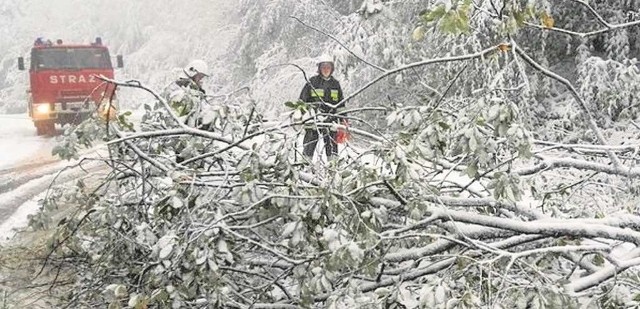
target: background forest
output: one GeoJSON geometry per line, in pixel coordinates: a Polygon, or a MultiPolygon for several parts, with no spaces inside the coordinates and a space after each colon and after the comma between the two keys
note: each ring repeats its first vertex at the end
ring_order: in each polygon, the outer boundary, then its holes
{"type": "MultiPolygon", "coordinates": [[[[167,18],[140,18],[139,27],[126,26],[108,36],[129,63],[119,86],[128,94],[121,104],[146,111],[140,128],[133,131],[125,114],[113,123],[87,122],[68,132],[57,153],[66,159],[76,155],[79,147],[105,139],[111,152],[105,162],[112,171],[99,188],[87,191],[83,184],[57,191],[42,203],[45,211],[62,202],[81,202],[82,208],[59,225],[47,265],[76,273],[75,288],[62,302],[75,306],[147,307],[307,308],[526,308],[633,307],[639,304],[640,223],[637,154],[640,145],[637,92],[640,82],[636,58],[639,50],[640,1],[557,1],[441,0],[437,1],[251,0],[225,7],[243,18],[225,33],[229,53],[217,52],[219,41],[210,38],[203,8],[216,9],[204,1],[193,1],[177,24],[167,18]],[[336,77],[345,88],[352,140],[336,161],[300,163],[298,138],[302,122],[314,121],[306,105],[295,102],[306,76],[313,74],[316,57],[329,53],[336,59],[336,77]],[[216,93],[201,112],[202,126],[186,126],[162,98],[152,98],[191,56],[206,58],[215,70],[208,86],[216,93]],[[158,40],[178,45],[178,53],[168,47],[156,50],[158,40]],[[122,80],[138,78],[149,91],[122,80]],[[180,25],[174,34],[159,32],[180,25]]],[[[2,93],[5,111],[20,111],[20,105],[10,103],[20,78],[7,55],[0,64],[0,76],[6,76],[2,93]]],[[[46,224],[46,212],[34,219],[34,224],[46,224]]]]}

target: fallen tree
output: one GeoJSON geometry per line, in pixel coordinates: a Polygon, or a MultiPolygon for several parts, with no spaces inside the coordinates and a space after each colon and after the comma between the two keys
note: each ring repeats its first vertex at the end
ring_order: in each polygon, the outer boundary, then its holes
{"type": "MultiPolygon", "coordinates": [[[[621,147],[608,141],[615,128],[602,125],[603,118],[571,81],[536,61],[516,38],[470,52],[427,59],[390,69],[375,68],[378,75],[345,99],[351,100],[391,76],[423,66],[450,65],[460,71],[435,98],[426,102],[408,100],[387,111],[385,128],[375,124],[356,107],[347,112],[355,139],[336,159],[321,165],[304,161],[297,143],[300,124],[338,127],[309,116],[305,103],[289,103],[290,115],[267,122],[255,117],[256,102],[248,96],[221,96],[227,100],[209,102],[189,117],[199,120],[190,126],[162,96],[138,83],[104,80],[120,87],[135,87],[154,95],[157,104],[148,105],[140,126],[131,125],[125,114],[107,123],[87,122],[67,133],[66,143],[57,150],[62,156],[75,156],[78,145],[104,138],[109,148],[110,173],[95,190],[75,190],[57,197],[85,201],[78,213],[61,222],[48,263],[76,271],[76,287],[65,301],[71,306],[148,306],[249,308],[348,307],[499,307],[571,306],[590,301],[606,305],[633,305],[639,295],[636,266],[640,263],[640,217],[636,216],[637,138],[621,147]],[[571,126],[585,131],[577,141],[570,143],[537,132],[539,121],[524,119],[520,100],[532,100],[531,75],[556,83],[578,114],[571,126]],[[457,81],[478,88],[453,87],[457,81]],[[477,81],[490,73],[495,79],[477,81]]],[[[443,23],[472,9],[470,4],[451,8],[434,7],[426,16],[443,23]]],[[[477,9],[495,19],[505,12],[488,4],[477,9]]],[[[543,20],[543,31],[558,31],[548,18],[543,20]]],[[[633,22],[608,28],[607,32],[637,24],[633,22]]],[[[465,31],[464,25],[456,24],[446,31],[465,31]]],[[[57,203],[60,199],[47,199],[44,203],[57,203]]]]}

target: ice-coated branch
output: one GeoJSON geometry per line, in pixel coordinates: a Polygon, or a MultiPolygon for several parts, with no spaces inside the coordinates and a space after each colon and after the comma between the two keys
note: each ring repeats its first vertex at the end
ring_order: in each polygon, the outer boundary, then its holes
{"type": "Polygon", "coordinates": [[[556,246],[540,248],[528,250],[512,253],[509,255],[514,259],[522,258],[526,256],[542,254],[553,253],[566,253],[586,251],[601,251],[608,252],[612,249],[610,246],[602,244],[595,244],[593,245],[574,245],[556,246]]]}
{"type": "MultiPolygon", "coordinates": [[[[278,278],[274,278],[270,277],[263,273],[254,271],[246,270],[230,267],[223,266],[219,266],[219,269],[226,271],[232,272],[236,272],[254,276],[262,278],[266,280],[270,281],[280,289],[287,297],[290,301],[293,298],[290,292],[280,283],[278,278]]],[[[286,271],[282,273],[286,273],[286,271]]]]}
{"type": "Polygon", "coordinates": [[[609,226],[602,224],[589,224],[579,219],[567,219],[560,221],[546,220],[524,221],[503,218],[450,210],[432,209],[431,214],[436,216],[442,220],[450,220],[481,225],[489,227],[500,228],[522,233],[547,235],[556,237],[563,236],[601,238],[619,240],[636,244],[640,244],[640,232],[622,228],[609,226]]]}
{"type": "MultiPolygon", "coordinates": [[[[410,281],[427,275],[436,273],[447,268],[456,263],[458,257],[452,257],[439,260],[421,268],[412,268],[401,271],[399,275],[385,278],[377,282],[367,283],[360,285],[360,291],[364,293],[383,287],[394,285],[404,281],[410,281]]],[[[524,243],[537,240],[544,237],[539,235],[520,235],[508,239],[496,242],[491,244],[493,248],[503,249],[524,243]]],[[[409,256],[402,256],[402,254],[392,254],[386,255],[395,261],[400,261],[409,260],[404,258],[409,256]]],[[[449,245],[444,241],[439,244],[432,246],[432,250],[437,248],[444,249],[449,245]]],[[[314,300],[317,302],[328,299],[328,294],[318,296],[314,300]]],[[[475,252],[470,254],[471,258],[479,256],[483,253],[475,252]]],[[[422,255],[418,255],[415,258],[425,257],[422,255]]],[[[440,250],[435,250],[431,252],[437,253],[440,250]]],[[[425,251],[421,253],[429,254],[425,251]]]]}
{"type": "Polygon", "coordinates": [[[607,280],[615,276],[628,268],[640,265],[640,249],[635,249],[632,253],[628,255],[626,260],[618,261],[617,265],[607,265],[602,270],[587,276],[582,277],[573,281],[565,286],[565,290],[570,293],[580,292],[592,287],[594,287],[607,280]]]}
{"type": "Polygon", "coordinates": [[[97,77],[102,80],[113,84],[117,86],[121,86],[125,87],[136,88],[144,90],[151,94],[154,98],[160,102],[171,117],[179,126],[184,128],[188,128],[188,126],[182,122],[164,98],[151,89],[143,85],[137,80],[131,80],[124,82],[120,82],[103,76],[97,77]]]}
{"type": "Polygon", "coordinates": [[[506,209],[526,216],[529,218],[535,219],[543,217],[541,213],[532,208],[524,207],[516,203],[500,201],[493,198],[463,198],[440,196],[424,196],[423,198],[427,201],[437,204],[449,206],[468,207],[475,207],[488,206],[502,209],[506,209]]]}
{"type": "Polygon", "coordinates": [[[185,127],[171,129],[151,131],[128,134],[122,134],[122,137],[107,142],[107,145],[124,142],[128,140],[158,137],[168,136],[187,135],[197,136],[225,143],[241,149],[246,150],[250,148],[250,146],[237,143],[231,139],[214,133],[185,126],[185,127]]]}
{"type": "MultiPolygon", "coordinates": [[[[167,166],[149,156],[133,143],[129,140],[124,140],[123,142],[135,153],[141,158],[154,166],[164,172],[166,172],[170,170],[167,166]]],[[[119,137],[121,138],[125,135],[123,133],[112,125],[112,126],[111,130],[119,137]]]]}
{"type": "Polygon", "coordinates": [[[297,260],[289,257],[288,255],[278,251],[275,249],[269,247],[262,243],[240,234],[227,227],[223,225],[218,225],[217,227],[229,234],[239,239],[246,241],[271,253],[286,262],[296,265],[302,264],[305,260],[297,260]]]}
{"type": "Polygon", "coordinates": [[[607,28],[611,29],[612,27],[612,25],[605,20],[592,6],[585,1],[583,0],[573,0],[571,1],[579,3],[581,4],[587,7],[587,8],[598,20],[601,24],[607,28]]]}
{"type": "MultiPolygon", "coordinates": [[[[242,146],[242,144],[258,136],[264,135],[270,132],[277,132],[287,128],[296,126],[297,125],[301,125],[313,120],[313,117],[309,117],[298,122],[291,123],[264,129],[246,136],[236,141],[222,140],[230,145],[226,146],[213,152],[204,153],[200,155],[189,158],[181,163],[186,165],[193,162],[217,155],[235,147],[238,147],[245,150],[251,148],[248,145],[242,146]]],[[[340,124],[332,123],[316,123],[316,127],[327,127],[335,129],[341,128],[344,129],[348,129],[350,133],[352,133],[367,137],[373,140],[381,142],[385,139],[381,137],[363,130],[349,127],[340,124]]],[[[186,131],[198,130],[196,131],[200,134],[210,135],[208,131],[199,130],[188,127],[187,126],[186,131]]]]}
{"type": "Polygon", "coordinates": [[[608,151],[621,152],[632,152],[636,151],[640,148],[640,144],[618,145],[602,145],[580,144],[566,144],[533,139],[533,142],[540,145],[551,146],[558,148],[574,150],[594,152],[604,152],[608,151]]]}
{"type": "MultiPolygon", "coordinates": [[[[571,82],[559,75],[544,67],[535,61],[522,50],[516,44],[512,44],[515,51],[522,59],[541,73],[563,84],[571,93],[574,98],[577,102],[584,115],[587,120],[587,124],[596,136],[601,145],[608,145],[607,141],[602,133],[586,103],[579,94],[571,82]]],[[[622,164],[616,154],[611,151],[607,151],[608,155],[616,168],[621,168],[622,164]]]]}
{"type": "Polygon", "coordinates": [[[574,168],[576,169],[600,172],[613,175],[618,175],[632,178],[636,178],[640,177],[640,168],[636,167],[616,167],[609,165],[586,161],[567,158],[544,158],[540,163],[534,166],[516,170],[513,172],[521,176],[534,174],[543,170],[564,167],[574,168]]]}
{"type": "Polygon", "coordinates": [[[627,22],[620,24],[610,24],[605,22],[607,26],[605,28],[587,32],[578,32],[561,28],[551,27],[547,27],[529,22],[525,22],[526,25],[531,27],[536,28],[547,31],[551,31],[579,37],[584,38],[601,34],[611,31],[638,25],[640,25],[640,19],[635,21],[627,22]]]}
{"type": "MultiPolygon", "coordinates": [[[[410,260],[416,260],[428,256],[439,254],[453,247],[456,243],[450,240],[440,239],[423,247],[400,250],[388,254],[384,256],[384,261],[395,262],[400,262],[410,260]]],[[[542,239],[548,237],[541,235],[518,235],[492,244],[493,247],[502,248],[509,247],[542,239]]],[[[493,237],[498,236],[499,233],[505,233],[493,228],[484,227],[468,231],[465,229],[465,237],[476,239],[481,239],[485,237],[493,237]]]]}
{"type": "Polygon", "coordinates": [[[358,95],[365,90],[377,83],[381,80],[389,76],[414,68],[432,64],[471,60],[475,59],[479,59],[499,50],[500,45],[496,45],[475,53],[456,56],[437,58],[429,59],[408,64],[391,70],[387,70],[382,74],[372,80],[346,97],[340,102],[334,105],[328,103],[324,103],[331,107],[336,107],[340,104],[348,101],[358,95]]]}

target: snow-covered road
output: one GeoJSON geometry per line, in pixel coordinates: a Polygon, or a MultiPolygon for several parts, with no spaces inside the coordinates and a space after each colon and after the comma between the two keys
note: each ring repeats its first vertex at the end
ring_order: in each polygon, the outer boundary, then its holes
{"type": "MultiPolygon", "coordinates": [[[[55,139],[51,137],[36,136],[35,127],[27,114],[10,114],[6,115],[0,115],[0,174],[12,169],[18,169],[23,166],[31,166],[53,161],[50,153],[55,143],[55,139]]],[[[0,181],[0,186],[5,182],[0,181]]]]}
{"type": "Polygon", "coordinates": [[[38,207],[37,200],[43,197],[47,190],[54,180],[58,183],[64,183],[87,173],[77,168],[70,168],[78,162],[62,161],[51,155],[52,150],[56,143],[56,137],[37,136],[33,124],[26,114],[11,114],[9,115],[0,115],[0,242],[13,234],[12,229],[18,227],[25,226],[27,222],[27,216],[37,211],[38,207]]]}

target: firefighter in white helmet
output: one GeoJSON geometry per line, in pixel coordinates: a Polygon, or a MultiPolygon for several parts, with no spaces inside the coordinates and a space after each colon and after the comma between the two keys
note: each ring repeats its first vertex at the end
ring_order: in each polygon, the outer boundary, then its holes
{"type": "MultiPolygon", "coordinates": [[[[336,114],[342,111],[345,107],[343,100],[343,93],[339,82],[333,76],[335,65],[333,58],[324,54],[317,60],[318,74],[310,78],[303,88],[300,95],[300,100],[306,102],[311,103],[310,108],[312,112],[318,115],[316,121],[323,122],[338,122],[339,118],[336,114]]],[[[313,126],[306,128],[303,143],[303,152],[305,156],[312,160],[319,137],[322,135],[325,147],[325,152],[328,159],[338,154],[338,147],[336,141],[336,131],[325,127],[324,128],[313,126]]]]}
{"type": "MultiPolygon", "coordinates": [[[[161,95],[166,101],[180,121],[190,127],[199,128],[202,120],[201,113],[206,97],[206,93],[202,85],[204,78],[210,76],[209,68],[206,62],[200,59],[191,60],[183,69],[180,77],[165,88],[161,95]]],[[[185,160],[187,156],[183,152],[187,147],[188,143],[184,140],[176,140],[173,148],[176,154],[176,162],[179,163],[185,160]]],[[[167,126],[171,126],[176,125],[171,120],[167,120],[167,126]]],[[[171,118],[161,118],[165,120],[171,118]]]]}
{"type": "Polygon", "coordinates": [[[205,91],[202,87],[202,80],[206,77],[210,76],[209,72],[209,68],[205,61],[197,59],[190,62],[183,70],[187,78],[180,78],[175,82],[181,87],[188,87],[203,93],[204,95],[205,91]]]}
{"type": "Polygon", "coordinates": [[[188,63],[183,69],[184,76],[180,77],[165,88],[162,95],[174,110],[178,117],[187,116],[197,110],[206,93],[202,86],[203,78],[210,76],[208,65],[204,60],[196,59],[188,63]]]}

